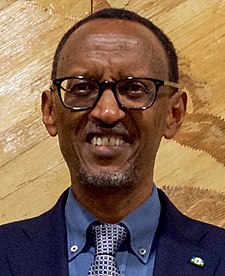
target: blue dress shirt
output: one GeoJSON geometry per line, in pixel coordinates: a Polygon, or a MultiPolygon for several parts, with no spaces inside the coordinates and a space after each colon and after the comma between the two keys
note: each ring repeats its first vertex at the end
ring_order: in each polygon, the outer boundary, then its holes
{"type": "MultiPolygon", "coordinates": [[[[120,270],[121,276],[135,276],[140,275],[145,276],[152,276],[153,272],[156,249],[152,246],[155,233],[158,225],[161,208],[157,190],[157,189],[154,185],[152,194],[146,202],[136,209],[121,221],[127,228],[130,238],[119,250],[116,255],[116,261],[120,270]]],[[[88,231],[90,224],[97,220],[90,212],[89,212],[74,198],[72,190],[70,188],[65,209],[65,214],[67,231],[68,251],[68,260],[69,276],[84,276],[88,275],[88,271],[92,261],[93,261],[95,251],[88,231]]]]}

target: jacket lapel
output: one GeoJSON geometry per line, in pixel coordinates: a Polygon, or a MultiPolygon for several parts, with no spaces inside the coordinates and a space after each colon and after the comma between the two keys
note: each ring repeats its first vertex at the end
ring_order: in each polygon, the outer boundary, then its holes
{"type": "Polygon", "coordinates": [[[167,275],[180,276],[201,276],[214,275],[215,272],[220,261],[219,257],[215,254],[201,247],[202,240],[206,238],[208,233],[204,227],[199,227],[200,224],[193,223],[191,220],[182,214],[176,209],[165,195],[160,190],[159,192],[162,209],[159,227],[158,227],[156,240],[154,245],[156,249],[156,256],[153,276],[163,276],[167,275]]]}
{"type": "Polygon", "coordinates": [[[215,272],[220,260],[216,255],[206,251],[194,245],[191,246],[184,243],[183,244],[169,239],[165,237],[161,239],[156,255],[154,270],[154,276],[163,276],[167,275],[176,276],[201,276],[214,275],[215,272]],[[202,260],[203,266],[197,265],[197,258],[200,258],[202,260]],[[192,263],[191,264],[191,260],[196,261],[196,264],[192,263]]]}
{"type": "Polygon", "coordinates": [[[68,276],[67,251],[66,230],[64,218],[64,208],[67,195],[66,191],[60,198],[56,206],[48,212],[34,220],[29,220],[29,226],[24,221],[22,229],[20,229],[18,237],[18,247],[10,249],[8,256],[9,265],[13,275],[21,276],[28,275],[34,275],[36,276],[41,275],[68,276]]]}

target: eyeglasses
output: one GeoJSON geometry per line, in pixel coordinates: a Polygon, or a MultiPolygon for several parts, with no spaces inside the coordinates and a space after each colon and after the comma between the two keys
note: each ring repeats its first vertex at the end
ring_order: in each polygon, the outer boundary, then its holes
{"type": "Polygon", "coordinates": [[[160,80],[152,78],[133,77],[129,77],[115,81],[116,82],[104,81],[102,82],[82,76],[71,77],[61,78],[53,80],[53,83],[57,88],[60,99],[63,105],[67,108],[77,111],[82,111],[92,109],[96,106],[101,97],[105,90],[110,88],[112,91],[119,107],[123,109],[145,110],[153,105],[156,99],[159,88],[164,85],[171,87],[176,89],[175,92],[178,90],[179,86],[178,84],[173,82],[160,80]]]}

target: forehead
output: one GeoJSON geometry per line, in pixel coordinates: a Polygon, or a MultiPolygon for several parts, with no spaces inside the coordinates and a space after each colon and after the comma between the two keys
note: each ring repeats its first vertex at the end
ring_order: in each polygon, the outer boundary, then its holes
{"type": "Polygon", "coordinates": [[[139,23],[125,20],[111,19],[97,19],[86,23],[72,33],[61,50],[58,66],[60,72],[62,67],[69,66],[71,62],[76,62],[77,57],[84,54],[88,57],[89,53],[93,56],[93,52],[96,58],[101,58],[108,53],[112,56],[112,53],[119,58],[122,58],[127,56],[133,52],[134,56],[149,62],[157,62],[165,67],[168,67],[167,57],[164,49],[161,43],[154,33],[146,27],[139,23]]]}

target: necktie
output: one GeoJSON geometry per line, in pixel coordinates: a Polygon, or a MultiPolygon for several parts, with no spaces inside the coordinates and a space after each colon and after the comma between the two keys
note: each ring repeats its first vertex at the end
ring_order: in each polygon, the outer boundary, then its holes
{"type": "Polygon", "coordinates": [[[126,228],[121,225],[117,224],[102,224],[93,226],[93,230],[95,245],[95,257],[89,269],[88,276],[120,276],[119,268],[117,266],[115,259],[115,255],[119,248],[126,238],[127,234],[126,228]]]}

